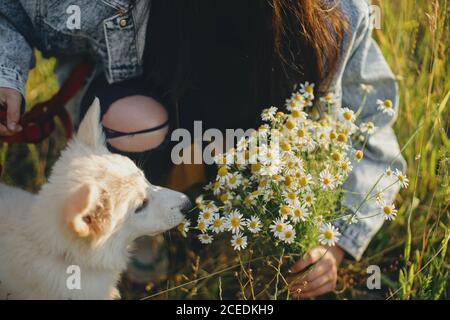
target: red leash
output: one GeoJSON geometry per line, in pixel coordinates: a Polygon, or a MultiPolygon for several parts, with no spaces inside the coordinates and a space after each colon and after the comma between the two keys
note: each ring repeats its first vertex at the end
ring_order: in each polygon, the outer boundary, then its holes
{"type": "MultiPolygon", "coordinates": [[[[22,131],[12,136],[0,136],[0,140],[9,144],[23,143],[32,144],[36,144],[44,140],[54,131],[55,127],[54,117],[58,117],[64,128],[65,134],[68,139],[72,137],[72,125],[69,113],[64,107],[69,100],[73,98],[78,91],[82,88],[86,80],[93,70],[93,66],[88,63],[80,63],[74,70],[59,91],[49,100],[36,105],[22,116],[19,122],[23,129],[22,131]]],[[[5,109],[0,107],[0,122],[6,124],[7,114],[5,109]]],[[[0,164],[0,176],[2,168],[0,164]]]]}

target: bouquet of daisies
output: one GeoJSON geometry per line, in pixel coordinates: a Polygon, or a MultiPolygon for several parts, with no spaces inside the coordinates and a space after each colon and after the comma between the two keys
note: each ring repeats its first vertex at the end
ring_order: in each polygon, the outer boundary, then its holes
{"type": "MultiPolygon", "coordinates": [[[[364,141],[376,129],[373,122],[362,123],[359,127],[355,122],[360,111],[355,113],[350,109],[333,106],[333,95],[322,96],[321,101],[327,108],[321,112],[313,113],[314,84],[304,83],[286,102],[285,113],[272,106],[261,113],[262,125],[250,134],[241,138],[235,147],[215,158],[218,168],[216,179],[206,186],[206,193],[197,199],[199,214],[197,222],[193,227],[199,231],[198,239],[204,244],[209,244],[222,235],[229,238],[230,244],[237,252],[250,248],[258,251],[262,255],[271,252],[302,255],[318,244],[333,246],[339,240],[340,232],[333,222],[345,218],[350,224],[358,218],[343,206],[343,185],[351,172],[353,165],[364,157],[363,150],[358,150],[352,147],[352,141],[364,141]]],[[[384,203],[380,196],[379,202],[386,219],[393,219],[396,214],[395,206],[384,203]]],[[[379,112],[390,112],[393,104],[389,100],[379,102],[379,112]]],[[[392,173],[406,186],[407,178],[400,172],[392,173]]],[[[191,228],[188,220],[179,227],[184,234],[191,228]]]]}

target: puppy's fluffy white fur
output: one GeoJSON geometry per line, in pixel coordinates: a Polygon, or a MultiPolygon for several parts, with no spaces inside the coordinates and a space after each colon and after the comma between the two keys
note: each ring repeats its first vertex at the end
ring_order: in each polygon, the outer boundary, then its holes
{"type": "Polygon", "coordinates": [[[48,183],[36,195],[0,184],[0,298],[7,299],[107,299],[112,297],[119,275],[126,268],[129,248],[135,238],[145,235],[154,235],[172,228],[181,222],[183,209],[188,205],[188,199],[180,193],[152,185],[146,180],[141,170],[128,158],[110,153],[105,146],[105,141],[100,124],[100,107],[97,99],[81,123],[77,136],[72,140],[55,165],[48,183]],[[81,288],[74,288],[70,285],[73,268],[79,268],[81,288]]]}

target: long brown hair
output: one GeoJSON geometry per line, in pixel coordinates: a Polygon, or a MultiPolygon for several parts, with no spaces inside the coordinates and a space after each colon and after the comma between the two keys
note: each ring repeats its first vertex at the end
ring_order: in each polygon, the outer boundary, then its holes
{"type": "MultiPolygon", "coordinates": [[[[249,89],[253,91],[256,103],[280,103],[292,90],[292,85],[305,81],[315,82],[318,86],[326,87],[328,76],[333,73],[339,60],[342,40],[346,27],[346,20],[340,10],[339,0],[215,0],[223,1],[237,11],[243,6],[251,3],[252,34],[251,57],[253,64],[253,74],[249,89]]],[[[192,40],[195,33],[193,26],[197,23],[199,8],[213,0],[161,0],[157,3],[153,0],[145,54],[145,70],[148,78],[160,86],[175,99],[181,97],[189,84],[192,73],[192,48],[196,44],[192,40]]]]}

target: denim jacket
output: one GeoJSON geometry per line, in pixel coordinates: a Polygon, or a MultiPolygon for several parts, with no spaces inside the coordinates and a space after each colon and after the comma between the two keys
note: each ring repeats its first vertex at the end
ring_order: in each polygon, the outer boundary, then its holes
{"type": "MultiPolygon", "coordinates": [[[[101,67],[110,83],[119,82],[142,74],[143,48],[151,1],[137,0],[136,8],[129,10],[129,0],[19,0],[31,20],[43,50],[58,57],[62,60],[73,59],[77,56],[88,55],[101,67]],[[76,10],[80,11],[80,29],[72,28],[68,22],[76,10]],[[77,5],[75,9],[67,10],[72,5],[77,5]]],[[[367,96],[365,106],[360,117],[361,121],[373,121],[378,129],[366,142],[364,160],[353,164],[354,168],[350,177],[344,186],[346,190],[345,201],[348,207],[355,210],[387,167],[405,170],[405,162],[401,155],[395,134],[391,126],[395,116],[377,115],[377,99],[392,99],[397,110],[398,102],[398,87],[394,76],[371,36],[372,30],[369,6],[367,0],[340,0],[340,6],[349,23],[349,31],[343,39],[341,61],[334,75],[331,88],[337,99],[337,103],[357,111],[364,96],[361,84],[371,85],[373,89],[367,96]]],[[[28,72],[33,62],[32,51],[22,35],[0,16],[0,87],[14,88],[24,94],[24,86],[28,72]]],[[[348,225],[341,221],[336,223],[341,227],[342,235],[338,244],[356,259],[360,259],[371,239],[383,224],[383,216],[375,214],[380,210],[372,203],[367,203],[358,210],[359,223],[348,225]]],[[[385,195],[386,201],[393,201],[399,187],[389,188],[385,195]]],[[[378,189],[382,189],[386,186],[382,181],[378,189]]]]}

